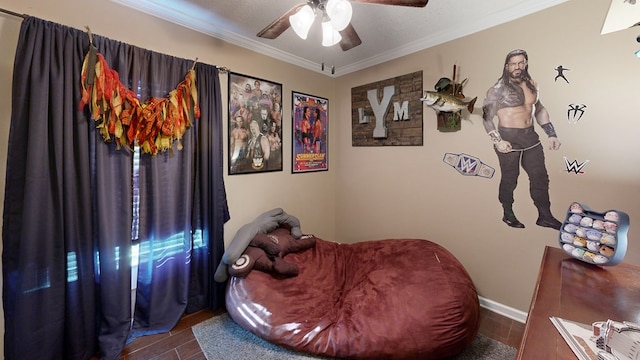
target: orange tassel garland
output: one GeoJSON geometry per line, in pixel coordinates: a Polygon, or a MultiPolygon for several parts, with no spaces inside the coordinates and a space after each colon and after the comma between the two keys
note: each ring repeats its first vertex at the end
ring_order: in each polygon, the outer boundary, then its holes
{"type": "Polygon", "coordinates": [[[117,72],[109,68],[103,56],[95,51],[89,51],[85,57],[82,69],[82,82],[80,110],[89,104],[91,116],[105,142],[114,139],[118,149],[122,146],[129,148],[135,145],[140,146],[143,153],[148,153],[152,155],[172,149],[173,144],[176,140],[178,150],[182,150],[181,140],[187,128],[191,127],[194,120],[200,117],[200,110],[198,105],[194,66],[190,69],[181,83],[164,98],[151,98],[142,103],[137,98],[134,92],[124,86],[119,80],[119,76],[117,72]],[[94,69],[90,69],[92,63],[95,63],[94,69]],[[91,59],[92,55],[98,58],[91,59]]]}

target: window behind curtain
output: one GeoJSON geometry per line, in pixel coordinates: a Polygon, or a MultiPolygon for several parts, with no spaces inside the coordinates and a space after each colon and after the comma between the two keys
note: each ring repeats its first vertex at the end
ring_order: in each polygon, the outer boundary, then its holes
{"type": "MultiPolygon", "coordinates": [[[[103,141],[86,109],[78,110],[81,66],[90,42],[86,32],[28,16],[23,22],[15,57],[12,86],[12,102],[3,217],[3,301],[5,313],[5,359],[89,359],[100,350],[102,359],[116,359],[131,334],[131,245],[136,232],[140,234],[142,219],[143,192],[138,193],[137,205],[141,212],[134,215],[132,159],[131,154],[103,141]],[[141,223],[132,224],[135,216],[141,223]]],[[[212,282],[212,273],[224,251],[223,226],[229,217],[222,174],[222,106],[218,73],[214,66],[198,63],[195,68],[202,117],[195,124],[185,148],[193,156],[189,180],[193,187],[187,196],[193,204],[188,210],[185,231],[193,235],[190,240],[193,246],[188,267],[179,271],[188,274],[185,300],[177,311],[164,307],[160,299],[177,293],[170,282],[161,282],[173,274],[162,267],[153,277],[160,280],[146,294],[151,301],[138,318],[145,327],[136,329],[133,335],[165,331],[167,323],[157,326],[155,319],[179,318],[185,306],[193,311],[209,306],[216,309],[224,304],[224,285],[212,282]],[[207,244],[207,251],[197,251],[197,243],[207,244]]],[[[192,60],[176,59],[93,34],[94,43],[112,68],[120,73],[122,82],[126,83],[134,66],[142,67],[153,62],[171,61],[178,66],[156,67],[181,73],[173,78],[165,78],[170,73],[150,71],[154,79],[164,78],[168,88],[175,86],[193,64],[192,60]]],[[[140,169],[144,161],[142,156],[139,161],[140,169]]]]}

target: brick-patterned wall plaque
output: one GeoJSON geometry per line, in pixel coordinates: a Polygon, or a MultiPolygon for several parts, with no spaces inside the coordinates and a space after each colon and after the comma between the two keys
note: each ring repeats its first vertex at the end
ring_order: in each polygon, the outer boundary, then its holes
{"type": "Polygon", "coordinates": [[[352,146],[423,146],[423,104],[421,99],[423,91],[422,70],[412,73],[381,81],[351,88],[352,110],[352,146]]]}

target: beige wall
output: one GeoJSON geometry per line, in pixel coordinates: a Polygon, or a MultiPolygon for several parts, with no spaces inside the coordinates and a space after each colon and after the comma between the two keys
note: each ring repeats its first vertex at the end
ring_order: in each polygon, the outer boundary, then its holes
{"type": "MultiPolygon", "coordinates": [[[[7,148],[9,130],[10,118],[12,72],[20,21],[16,18],[0,15],[0,54],[0,108],[5,110],[0,113],[0,190],[0,204],[4,204],[4,193],[6,170],[7,148]]],[[[0,338],[0,347],[4,350],[4,310],[0,316],[0,322],[2,325],[2,332],[0,338]]],[[[0,358],[4,358],[4,352],[1,352],[0,358]]],[[[4,279],[0,277],[0,285],[4,279]]],[[[3,247],[0,242],[0,249],[3,247]]],[[[2,219],[0,219],[0,224],[2,224],[2,219]]]]}
{"type": "MultiPolygon", "coordinates": [[[[453,64],[457,64],[460,79],[469,78],[464,94],[479,97],[473,115],[465,115],[461,131],[454,133],[437,132],[435,111],[425,106],[424,121],[424,147],[351,147],[351,110],[349,102],[340,102],[337,116],[339,125],[331,133],[338,138],[338,158],[333,159],[337,185],[336,232],[342,242],[400,236],[426,238],[444,245],[460,259],[470,273],[482,296],[523,311],[528,310],[544,246],[558,246],[558,231],[536,226],[537,212],[528,194],[528,178],[521,174],[515,196],[514,209],[519,219],[527,225],[525,229],[511,229],[501,222],[502,212],[496,197],[500,174],[496,155],[483,127],[481,105],[487,89],[500,77],[505,56],[511,49],[522,48],[529,52],[529,72],[539,83],[542,101],[548,109],[562,144],[559,151],[544,150],[549,173],[552,210],[562,221],[570,202],[581,201],[596,211],[615,209],[626,211],[632,219],[626,261],[640,265],[640,244],[636,240],[638,228],[635,222],[640,216],[640,143],[637,139],[640,129],[639,87],[640,61],[633,54],[640,46],[635,40],[640,30],[627,30],[603,36],[599,35],[609,4],[609,0],[598,0],[586,8],[582,2],[572,1],[503,25],[377,66],[341,77],[336,81],[336,99],[348,99],[352,87],[420,70],[424,71],[424,89],[430,91],[441,76],[451,77],[453,64]],[[441,160],[446,152],[472,154],[496,169],[496,175],[491,179],[461,176],[441,160]],[[587,112],[578,124],[570,124],[565,117],[569,103],[585,103],[587,112]],[[571,160],[590,161],[581,175],[565,172],[564,156],[571,160]],[[565,73],[571,83],[554,82],[555,68],[561,64],[572,70],[565,73]]],[[[538,128],[544,142],[547,136],[538,128]]]]}
{"type": "MultiPolygon", "coordinates": [[[[557,232],[535,226],[536,213],[528,194],[528,180],[522,175],[516,195],[515,212],[528,228],[521,230],[508,228],[500,221],[501,213],[497,198],[499,170],[493,179],[463,177],[441,161],[445,152],[472,154],[497,169],[497,160],[482,126],[480,105],[486,90],[500,75],[505,54],[513,48],[525,48],[530,54],[530,71],[541,87],[541,98],[549,110],[563,145],[560,151],[546,153],[551,182],[552,211],[561,218],[571,201],[585,202],[595,210],[619,209],[626,211],[632,219],[631,238],[639,231],[633,221],[640,216],[639,188],[640,184],[640,145],[635,139],[640,130],[637,102],[640,94],[637,85],[640,62],[632,54],[640,45],[635,42],[637,30],[628,30],[603,36],[598,35],[609,5],[609,0],[596,0],[589,8],[575,1],[427,50],[384,64],[334,79],[278,61],[134,11],[106,0],[61,0],[53,2],[0,0],[1,7],[81,29],[88,25],[94,33],[153,50],[185,58],[198,58],[201,62],[230,67],[233,71],[283,83],[284,139],[291,137],[291,90],[330,98],[330,171],[310,174],[291,174],[291,141],[284,141],[284,171],[265,174],[224,176],[232,219],[225,227],[225,242],[229,242],[239,227],[266,209],[281,207],[300,218],[303,230],[329,240],[348,242],[382,238],[405,237],[425,238],[443,244],[461,260],[475,281],[481,296],[523,311],[527,311],[544,245],[557,246],[557,232]],[[464,94],[479,97],[478,105],[459,133],[439,133],[435,127],[435,112],[428,107],[424,108],[424,147],[351,147],[350,88],[419,70],[424,71],[424,87],[429,90],[441,76],[450,76],[453,64],[457,64],[461,78],[470,78],[464,94]],[[587,103],[587,113],[579,124],[568,124],[565,116],[568,103],[587,103]],[[590,160],[582,176],[565,172],[563,156],[581,161],[590,160]],[[566,73],[572,84],[554,83],[554,68],[561,64],[573,70],[566,73]],[[252,189],[264,187],[266,183],[270,190],[257,197],[252,189]],[[308,194],[323,194],[307,202],[308,194]]],[[[7,15],[0,15],[0,107],[10,109],[11,73],[20,20],[7,15]]],[[[10,113],[0,112],[0,144],[7,144],[10,113]]],[[[640,264],[640,245],[631,239],[626,261],[640,264]]],[[[6,146],[0,146],[0,188],[4,188],[6,146]]],[[[222,77],[223,96],[226,100],[226,77],[222,77]]]]}

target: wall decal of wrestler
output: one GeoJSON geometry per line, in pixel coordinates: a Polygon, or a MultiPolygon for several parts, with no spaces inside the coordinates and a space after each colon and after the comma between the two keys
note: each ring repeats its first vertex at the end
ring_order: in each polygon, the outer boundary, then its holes
{"type": "Polygon", "coordinates": [[[534,119],[547,135],[550,150],[558,150],[561,145],[547,110],[540,101],[537,84],[531,77],[528,71],[528,56],[526,51],[518,49],[508,53],[504,62],[502,75],[488,91],[483,106],[483,124],[494,145],[495,151],[498,157],[501,173],[498,198],[503,208],[504,213],[502,221],[513,228],[525,228],[524,224],[517,219],[513,211],[514,193],[521,167],[526,171],[530,184],[530,194],[539,214],[536,225],[560,230],[562,223],[552,215],[550,210],[549,181],[542,144],[534,128],[534,119]],[[498,117],[498,128],[495,127],[494,117],[498,117]]]}

